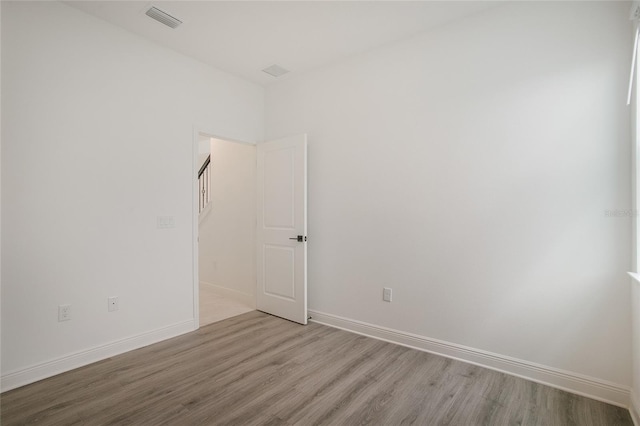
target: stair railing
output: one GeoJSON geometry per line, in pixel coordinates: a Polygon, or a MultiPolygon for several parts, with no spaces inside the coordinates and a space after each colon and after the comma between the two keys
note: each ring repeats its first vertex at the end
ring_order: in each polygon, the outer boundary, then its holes
{"type": "Polygon", "coordinates": [[[199,213],[201,213],[210,201],[210,154],[203,164],[198,173],[198,184],[199,189],[198,193],[199,197],[199,213]]]}

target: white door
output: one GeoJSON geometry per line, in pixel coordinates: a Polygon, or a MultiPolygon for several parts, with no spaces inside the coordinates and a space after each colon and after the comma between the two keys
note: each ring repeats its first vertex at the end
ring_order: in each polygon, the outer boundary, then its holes
{"type": "Polygon", "coordinates": [[[305,134],[257,144],[257,309],[302,324],[307,324],[306,225],[307,139],[305,134]]]}

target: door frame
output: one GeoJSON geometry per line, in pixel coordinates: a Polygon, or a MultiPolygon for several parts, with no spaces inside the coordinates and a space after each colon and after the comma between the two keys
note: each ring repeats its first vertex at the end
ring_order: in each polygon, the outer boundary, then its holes
{"type": "MultiPolygon", "coordinates": [[[[200,135],[225,141],[247,145],[256,146],[258,142],[248,142],[224,136],[204,126],[198,125],[194,125],[192,139],[192,162],[191,166],[192,180],[192,260],[193,268],[192,272],[193,276],[193,311],[194,315],[193,322],[193,330],[197,330],[200,326],[199,315],[199,246],[198,242],[199,232],[199,220],[198,203],[199,199],[198,176],[198,167],[199,139],[200,135]]],[[[254,251],[256,246],[254,233],[254,251]]],[[[255,205],[253,210],[255,211],[255,205]]],[[[256,257],[254,252],[254,258],[256,257]]]]}

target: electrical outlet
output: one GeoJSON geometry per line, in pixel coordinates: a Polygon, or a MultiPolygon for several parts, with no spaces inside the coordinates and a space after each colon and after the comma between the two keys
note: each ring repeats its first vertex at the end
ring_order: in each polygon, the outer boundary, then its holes
{"type": "Polygon", "coordinates": [[[117,311],[119,308],[119,301],[117,296],[113,296],[115,297],[108,297],[108,311],[110,312],[117,311]]]}
{"type": "Polygon", "coordinates": [[[392,289],[390,288],[383,288],[383,301],[390,302],[392,301],[392,289]]]}
{"type": "Polygon", "coordinates": [[[71,319],[71,305],[59,305],[58,308],[58,320],[59,322],[72,320],[71,319]]]}

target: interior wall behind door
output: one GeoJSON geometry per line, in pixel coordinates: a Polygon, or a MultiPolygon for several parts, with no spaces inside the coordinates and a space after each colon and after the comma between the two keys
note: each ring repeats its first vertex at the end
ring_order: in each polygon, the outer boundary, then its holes
{"type": "Polygon", "coordinates": [[[252,145],[227,141],[211,138],[211,201],[205,210],[199,216],[199,281],[216,287],[255,307],[255,220],[256,178],[255,174],[256,148],[252,145]]]}

